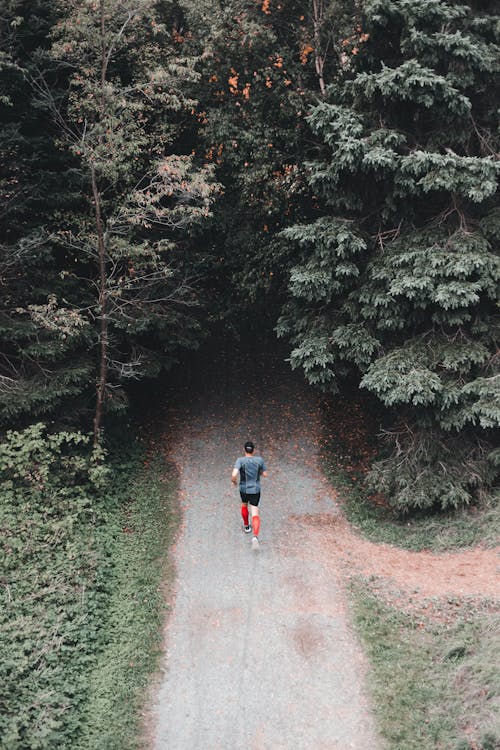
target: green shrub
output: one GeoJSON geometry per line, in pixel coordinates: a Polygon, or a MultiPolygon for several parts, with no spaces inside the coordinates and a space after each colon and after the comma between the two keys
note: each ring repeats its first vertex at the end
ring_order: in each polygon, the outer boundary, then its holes
{"type": "Polygon", "coordinates": [[[402,514],[415,509],[423,510],[439,508],[443,510],[492,501],[492,486],[499,471],[494,464],[490,445],[465,435],[444,435],[440,430],[411,428],[407,425],[403,428],[386,433],[386,437],[391,449],[391,455],[374,462],[367,478],[369,489],[383,494],[390,505],[402,514]]]}
{"type": "Polygon", "coordinates": [[[77,432],[48,435],[44,424],[35,424],[20,432],[9,432],[0,447],[0,525],[2,529],[2,554],[0,628],[4,657],[0,663],[0,735],[4,748],[39,750],[63,746],[73,730],[72,721],[79,704],[84,700],[86,675],[99,639],[100,623],[107,592],[102,572],[106,562],[106,551],[99,545],[95,530],[102,520],[102,511],[97,507],[98,489],[105,480],[107,471],[101,463],[102,455],[93,454],[89,446],[89,438],[77,432]]]}
{"type": "MultiPolygon", "coordinates": [[[[410,471],[411,456],[405,468],[404,459],[400,452],[399,488],[414,493],[413,501],[424,500],[424,507],[418,508],[414,502],[410,508],[403,503],[395,506],[392,502],[396,496],[385,494],[385,483],[394,480],[392,472],[384,474],[384,457],[373,462],[375,454],[373,437],[377,429],[377,412],[372,414],[369,403],[352,398],[338,398],[325,404],[321,458],[321,465],[327,479],[339,494],[346,517],[356,530],[375,543],[386,543],[414,550],[430,549],[440,551],[480,545],[487,547],[497,546],[500,528],[500,507],[495,497],[488,498],[488,493],[477,493],[482,503],[442,509],[439,502],[431,508],[425,505],[425,494],[421,491],[429,474],[417,472],[415,464],[410,471]],[[374,496],[373,488],[382,494],[374,496]],[[371,481],[365,482],[368,473],[371,481]],[[367,471],[371,462],[372,472],[367,471]],[[379,470],[378,476],[373,467],[379,470]]],[[[467,482],[479,489],[479,474],[472,476],[470,462],[459,465],[462,455],[457,444],[455,455],[455,474],[448,476],[449,485],[455,479],[459,482],[467,482]]],[[[431,499],[439,498],[439,490],[447,478],[441,465],[432,466],[435,472],[434,483],[430,485],[431,499]]],[[[399,451],[405,446],[399,441],[399,451]]],[[[446,489],[449,497],[450,485],[446,489]]]]}
{"type": "Polygon", "coordinates": [[[175,478],[161,451],[144,461],[144,448],[134,438],[133,431],[123,432],[122,426],[106,457],[102,450],[92,451],[89,437],[77,432],[49,434],[43,424],[35,424],[21,432],[9,432],[0,447],[0,524],[3,531],[0,626],[2,660],[0,664],[0,750],[125,750],[138,747],[144,691],[157,664],[162,642],[162,625],[165,612],[162,583],[173,571],[165,572],[165,560],[179,518],[174,501],[175,478]]]}

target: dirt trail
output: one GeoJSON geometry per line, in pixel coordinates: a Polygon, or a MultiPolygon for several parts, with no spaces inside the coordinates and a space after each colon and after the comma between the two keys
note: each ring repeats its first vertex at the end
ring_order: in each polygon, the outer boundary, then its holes
{"type": "Polygon", "coordinates": [[[350,574],[360,574],[366,577],[377,577],[391,583],[400,590],[418,594],[423,597],[469,596],[496,599],[500,593],[500,555],[498,549],[469,549],[457,552],[441,553],[405,551],[388,544],[375,544],[355,534],[344,518],[338,516],[314,514],[307,518],[301,517],[290,519],[292,523],[298,523],[302,529],[307,526],[307,534],[312,538],[307,548],[312,556],[319,555],[326,566],[336,570],[341,563],[350,574]]]}
{"type": "Polygon", "coordinates": [[[180,470],[184,524],[176,546],[177,584],[173,610],[166,633],[165,671],[156,706],[156,750],[346,750],[376,749],[379,745],[364,691],[365,662],[348,620],[339,573],[307,549],[310,540],[299,519],[314,514],[336,515],[336,503],[319,482],[316,461],[316,437],[319,432],[319,411],[312,395],[275,371],[266,383],[262,372],[247,376],[246,388],[235,389],[222,362],[217,383],[212,380],[178,407],[172,452],[180,470]],[[239,497],[228,479],[241,443],[250,435],[256,440],[271,472],[263,488],[261,545],[258,551],[252,550],[249,535],[242,534],[239,497]]]}
{"type": "Polygon", "coordinates": [[[350,626],[342,588],[346,575],[359,574],[382,582],[397,593],[396,604],[433,597],[462,596],[498,596],[499,550],[472,550],[450,554],[415,553],[369,542],[356,535],[340,513],[333,490],[322,480],[317,461],[321,433],[320,408],[312,392],[290,377],[290,370],[256,364],[244,375],[223,359],[212,373],[208,362],[205,385],[186,384],[186,398],[168,418],[175,426],[169,451],[180,471],[184,525],[175,551],[178,577],[173,611],[167,628],[165,670],[155,709],[156,725],[155,750],[348,750],[377,750],[379,744],[363,686],[367,665],[350,626]],[[263,486],[261,548],[255,553],[241,527],[239,498],[228,479],[243,440],[253,436],[269,467],[270,477],[263,486]]]}

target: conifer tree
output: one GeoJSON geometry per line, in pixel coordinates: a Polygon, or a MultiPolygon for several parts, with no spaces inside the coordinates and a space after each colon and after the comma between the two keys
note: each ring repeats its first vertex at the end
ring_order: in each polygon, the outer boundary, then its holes
{"type": "Polygon", "coordinates": [[[332,389],[341,377],[360,372],[360,385],[374,393],[387,408],[394,422],[386,434],[393,453],[374,464],[370,481],[399,509],[456,506],[486,497],[496,472],[497,453],[492,450],[492,430],[500,426],[498,355],[498,304],[500,216],[495,198],[499,171],[495,87],[498,77],[498,22],[492,2],[474,8],[462,3],[374,0],[366,3],[355,47],[347,40],[342,73],[328,89],[326,100],[313,108],[307,120],[318,141],[318,157],[308,165],[309,182],[319,201],[316,220],[288,228],[283,235],[298,254],[289,277],[289,299],[277,329],[293,341],[292,364],[303,368],[310,381],[332,389]]]}

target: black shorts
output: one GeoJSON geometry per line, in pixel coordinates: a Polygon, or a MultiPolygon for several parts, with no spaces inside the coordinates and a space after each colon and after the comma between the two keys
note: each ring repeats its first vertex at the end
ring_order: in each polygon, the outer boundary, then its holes
{"type": "Polygon", "coordinates": [[[260,492],[253,494],[246,493],[240,490],[240,495],[242,502],[247,503],[253,506],[258,506],[260,499],[260,492]]]}

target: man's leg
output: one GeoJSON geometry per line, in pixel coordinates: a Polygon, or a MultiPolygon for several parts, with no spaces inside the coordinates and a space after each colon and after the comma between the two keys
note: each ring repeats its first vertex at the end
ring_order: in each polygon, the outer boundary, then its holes
{"type": "Polygon", "coordinates": [[[248,503],[241,503],[241,516],[243,520],[243,526],[245,527],[245,531],[250,531],[250,525],[248,522],[248,503]]]}
{"type": "Polygon", "coordinates": [[[258,506],[250,505],[252,520],[252,525],[253,533],[254,537],[258,537],[260,530],[260,519],[259,510],[258,506]]]}
{"type": "Polygon", "coordinates": [[[260,521],[259,509],[258,507],[260,499],[260,493],[250,496],[249,495],[250,508],[252,519],[253,541],[252,539],[253,546],[258,547],[259,543],[260,521]]]}
{"type": "Polygon", "coordinates": [[[241,514],[243,521],[245,533],[250,533],[251,528],[249,524],[248,501],[245,501],[242,496],[241,514]]]}

